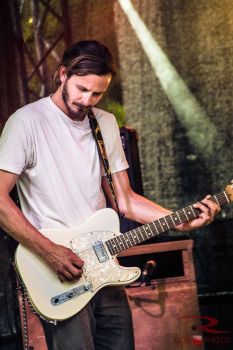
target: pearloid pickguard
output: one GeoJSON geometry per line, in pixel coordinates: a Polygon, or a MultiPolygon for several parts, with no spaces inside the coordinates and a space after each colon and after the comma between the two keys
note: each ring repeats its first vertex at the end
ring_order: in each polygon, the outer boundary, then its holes
{"type": "Polygon", "coordinates": [[[135,268],[133,271],[130,269],[124,269],[116,264],[115,257],[111,257],[109,254],[109,260],[99,263],[98,259],[92,247],[92,242],[101,240],[102,241],[112,238],[115,234],[111,232],[97,231],[99,232],[89,232],[84,235],[73,240],[72,246],[77,252],[79,257],[80,257],[85,261],[84,268],[84,274],[86,277],[87,281],[92,282],[94,288],[92,289],[97,290],[102,285],[110,284],[129,283],[134,280],[137,274],[135,276],[135,268]]]}

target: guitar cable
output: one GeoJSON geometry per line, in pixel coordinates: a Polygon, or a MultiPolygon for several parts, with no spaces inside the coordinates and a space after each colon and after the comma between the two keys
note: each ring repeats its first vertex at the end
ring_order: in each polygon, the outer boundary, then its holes
{"type": "Polygon", "coordinates": [[[145,263],[144,263],[141,275],[141,279],[140,282],[133,284],[127,285],[126,288],[135,288],[143,286],[149,286],[151,285],[151,281],[152,275],[154,271],[157,267],[157,263],[156,261],[151,259],[152,260],[149,260],[145,263]]]}

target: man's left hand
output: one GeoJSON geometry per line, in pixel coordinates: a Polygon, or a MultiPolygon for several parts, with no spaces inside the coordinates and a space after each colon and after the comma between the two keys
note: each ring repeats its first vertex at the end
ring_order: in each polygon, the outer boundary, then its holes
{"type": "Polygon", "coordinates": [[[221,209],[219,205],[211,200],[211,196],[207,195],[203,200],[193,205],[193,207],[200,210],[200,214],[199,214],[198,218],[194,219],[190,221],[177,226],[178,231],[189,231],[194,229],[198,229],[209,224],[214,220],[215,216],[219,213],[221,209]]]}

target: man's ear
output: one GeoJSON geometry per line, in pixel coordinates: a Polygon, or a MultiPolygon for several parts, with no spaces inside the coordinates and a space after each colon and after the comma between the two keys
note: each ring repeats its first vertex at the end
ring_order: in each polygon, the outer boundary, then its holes
{"type": "Polygon", "coordinates": [[[60,75],[60,79],[61,83],[65,82],[65,81],[67,78],[66,67],[65,66],[61,66],[60,69],[60,73],[59,71],[60,75]]]}

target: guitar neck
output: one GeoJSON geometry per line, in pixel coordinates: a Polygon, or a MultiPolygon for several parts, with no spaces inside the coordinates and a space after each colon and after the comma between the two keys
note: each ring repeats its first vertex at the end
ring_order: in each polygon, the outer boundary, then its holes
{"type": "MultiPolygon", "coordinates": [[[[191,205],[186,207],[171,214],[135,229],[129,231],[123,234],[121,234],[105,242],[111,255],[115,255],[131,247],[139,244],[145,241],[179,225],[186,222],[190,221],[195,218],[199,217],[200,211],[191,205]]],[[[214,202],[222,206],[230,202],[227,193],[224,191],[220,193],[209,198],[214,202]]]]}

